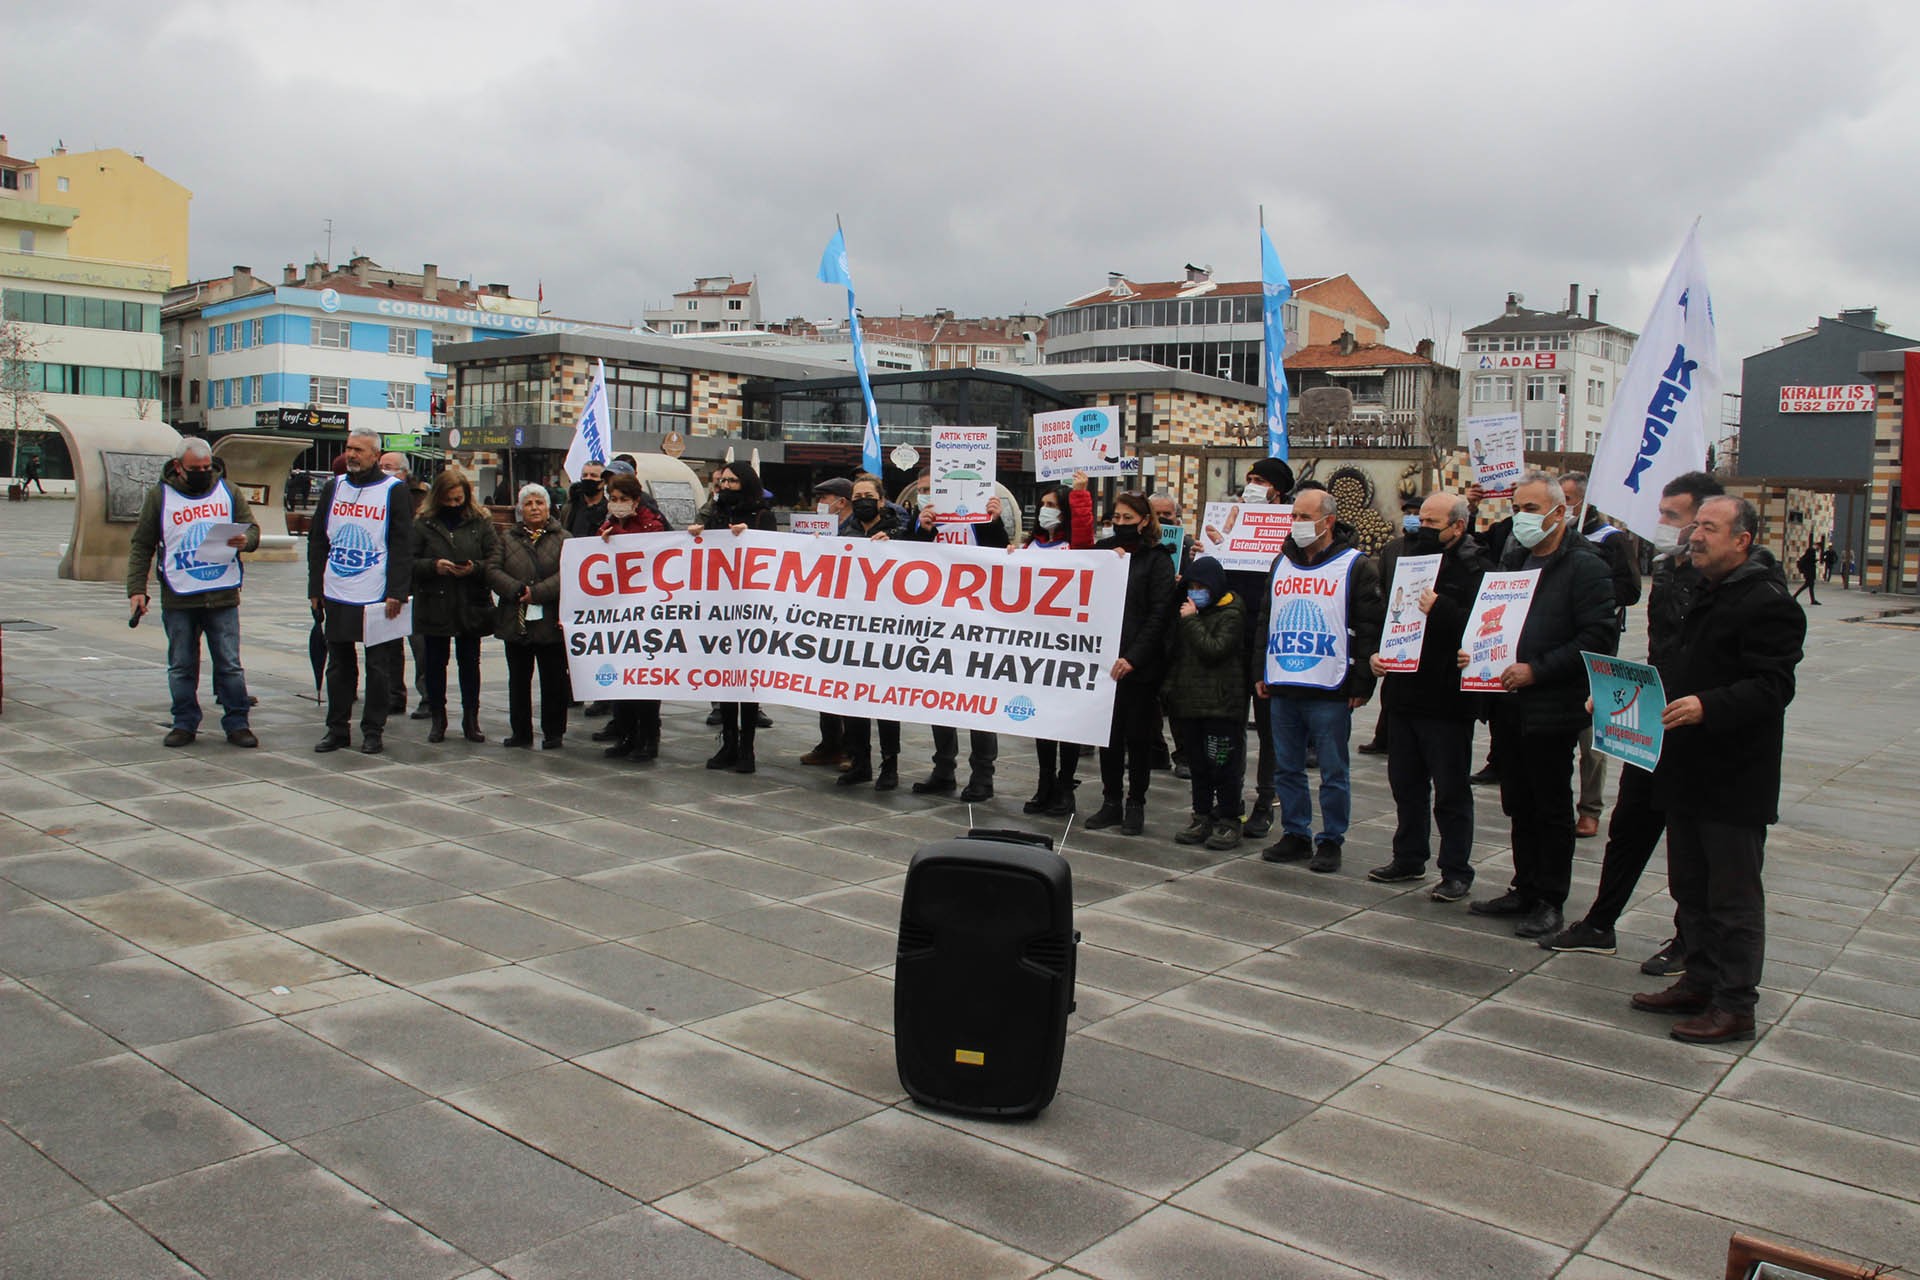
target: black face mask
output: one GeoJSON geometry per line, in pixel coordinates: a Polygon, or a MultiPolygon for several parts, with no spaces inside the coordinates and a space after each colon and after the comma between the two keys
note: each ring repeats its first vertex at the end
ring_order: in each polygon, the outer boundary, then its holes
{"type": "Polygon", "coordinates": [[[1439,553],[1443,548],[1441,531],[1422,527],[1406,535],[1406,546],[1409,553],[1419,555],[1439,553]]]}
{"type": "Polygon", "coordinates": [[[854,517],[864,523],[871,521],[878,515],[880,507],[878,499],[867,497],[853,499],[851,504],[854,517]]]}
{"type": "Polygon", "coordinates": [[[743,495],[741,491],[736,489],[717,489],[714,493],[715,503],[724,508],[734,508],[742,502],[743,495]]]}
{"type": "Polygon", "coordinates": [[[215,477],[212,470],[200,470],[184,469],[182,491],[191,496],[200,496],[210,492],[215,477]]]}
{"type": "Polygon", "coordinates": [[[1142,541],[1143,534],[1141,525],[1135,524],[1128,524],[1124,525],[1116,524],[1113,531],[1113,536],[1118,543],[1124,546],[1136,546],[1142,541]]]}

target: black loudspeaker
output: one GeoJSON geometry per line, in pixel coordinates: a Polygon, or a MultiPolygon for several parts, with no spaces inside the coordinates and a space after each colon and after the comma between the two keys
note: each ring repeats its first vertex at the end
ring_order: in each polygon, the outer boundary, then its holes
{"type": "Polygon", "coordinates": [[[1074,989],[1077,935],[1073,929],[1069,866],[1046,837],[1015,831],[969,831],[966,836],[925,846],[911,860],[903,892],[895,978],[895,1059],[902,1086],[916,1102],[942,1110],[975,1116],[1028,1117],[1047,1107],[1057,1089],[1074,989]]]}

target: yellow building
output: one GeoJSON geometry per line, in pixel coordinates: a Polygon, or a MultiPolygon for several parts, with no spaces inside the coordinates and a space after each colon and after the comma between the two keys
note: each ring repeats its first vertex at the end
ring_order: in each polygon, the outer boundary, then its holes
{"type": "Polygon", "coordinates": [[[188,282],[189,190],[148,165],[143,157],[117,148],[71,153],[62,148],[34,163],[20,193],[23,197],[79,210],[79,217],[68,230],[66,252],[75,257],[135,264],[165,264],[174,286],[188,282]]]}

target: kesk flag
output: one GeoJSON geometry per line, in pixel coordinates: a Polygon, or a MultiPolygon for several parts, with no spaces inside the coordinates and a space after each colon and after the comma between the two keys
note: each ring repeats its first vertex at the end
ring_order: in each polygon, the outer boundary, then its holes
{"type": "Polygon", "coordinates": [[[1291,285],[1266,229],[1262,225],[1260,232],[1262,266],[1265,369],[1267,404],[1268,451],[1270,456],[1284,459],[1288,457],[1287,423],[1288,393],[1284,365],[1286,339],[1283,318],[1284,303],[1292,296],[1291,285]]]}
{"type": "Polygon", "coordinates": [[[595,462],[605,465],[611,456],[609,447],[611,423],[604,378],[604,361],[597,361],[594,376],[586,402],[578,422],[563,465],[570,483],[578,480],[585,464],[595,462]]]}
{"type": "Polygon", "coordinates": [[[1591,471],[1588,501],[1634,532],[1651,538],[1658,523],[1658,504],[1663,486],[1678,475],[1705,467],[1710,425],[1719,409],[1719,369],[1711,297],[1698,245],[1698,222],[1691,228],[1639,339],[1610,409],[1591,471]]]}
{"type": "Polygon", "coordinates": [[[883,472],[878,413],[871,387],[843,229],[837,229],[822,255],[818,276],[822,283],[841,284],[846,288],[853,359],[862,393],[866,414],[862,448],[862,467],[867,471],[879,476],[883,472]]]}

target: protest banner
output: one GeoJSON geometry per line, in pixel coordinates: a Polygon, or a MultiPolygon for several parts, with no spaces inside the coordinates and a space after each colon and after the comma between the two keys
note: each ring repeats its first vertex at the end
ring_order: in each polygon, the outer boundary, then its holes
{"type": "Polygon", "coordinates": [[[1476,483],[1482,488],[1484,498],[1511,497],[1524,468],[1522,417],[1518,414],[1501,414],[1466,418],[1462,434],[1467,440],[1476,483]]]}
{"type": "Polygon", "coordinates": [[[831,535],[838,533],[840,521],[823,506],[814,513],[796,512],[791,516],[790,531],[795,534],[812,536],[831,535]]]}
{"type": "Polygon", "coordinates": [[[1500,680],[1501,673],[1516,661],[1517,646],[1540,573],[1538,569],[1485,574],[1462,640],[1469,654],[1469,662],[1462,674],[1461,689],[1468,692],[1506,692],[1500,680]]]}
{"type": "Polygon", "coordinates": [[[1196,553],[1213,557],[1228,571],[1267,572],[1283,548],[1292,525],[1291,505],[1209,502],[1205,507],[1199,536],[1196,543],[1196,553]]]}
{"type": "Polygon", "coordinates": [[[748,701],[1077,742],[1106,742],[1110,731],[1115,651],[1127,580],[1127,561],[1111,552],[1055,552],[1042,557],[1010,556],[998,549],[749,532],[703,534],[665,533],[574,539],[562,546],[561,616],[574,692],[579,698],[748,701]]]}
{"type": "Polygon", "coordinates": [[[1123,456],[1119,409],[1110,406],[1056,411],[1033,415],[1034,447],[1038,480],[1067,480],[1077,472],[1098,476],[1137,474],[1141,459],[1123,456]]]}
{"type": "Polygon", "coordinates": [[[935,521],[940,524],[977,524],[990,519],[986,509],[995,492],[997,432],[995,428],[942,425],[933,427],[928,494],[935,521]]]}
{"type": "Polygon", "coordinates": [[[1420,599],[1435,585],[1441,566],[1443,555],[1400,556],[1387,597],[1387,614],[1378,650],[1383,669],[1394,672],[1412,672],[1418,669],[1428,616],[1419,606],[1420,599]]]}
{"type": "Polygon", "coordinates": [[[1583,651],[1592,703],[1592,740],[1594,750],[1650,771],[1658,764],[1664,737],[1662,717],[1666,701],[1659,671],[1649,664],[1583,651]]]}

